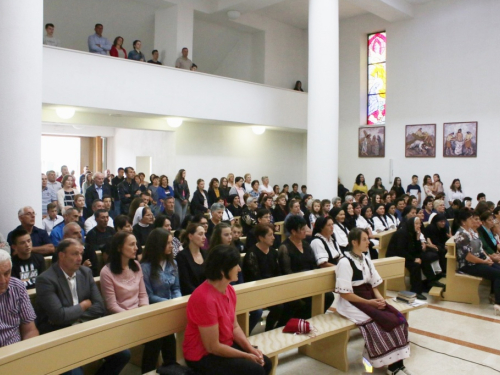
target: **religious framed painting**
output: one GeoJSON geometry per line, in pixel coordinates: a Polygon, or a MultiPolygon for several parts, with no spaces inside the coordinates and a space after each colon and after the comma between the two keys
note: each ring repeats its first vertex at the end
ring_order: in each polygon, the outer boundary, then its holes
{"type": "Polygon", "coordinates": [[[444,123],[443,128],[443,157],[477,157],[478,126],[478,122],[455,122],[453,123],[444,123]]]}
{"type": "Polygon", "coordinates": [[[406,125],[405,138],[405,157],[436,157],[436,124],[423,124],[421,125],[406,125]]]}
{"type": "Polygon", "coordinates": [[[371,126],[369,127],[360,127],[358,135],[358,157],[385,157],[385,126],[371,126]]]}

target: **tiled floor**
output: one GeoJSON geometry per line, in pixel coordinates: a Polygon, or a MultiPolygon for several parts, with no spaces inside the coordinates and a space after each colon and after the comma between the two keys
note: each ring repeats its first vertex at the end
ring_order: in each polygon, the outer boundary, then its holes
{"type": "MultiPolygon", "coordinates": [[[[500,373],[500,316],[495,316],[493,312],[493,306],[488,303],[489,287],[480,286],[481,304],[477,305],[438,301],[430,296],[429,300],[430,308],[414,311],[410,315],[411,358],[405,361],[405,365],[411,370],[413,375],[466,375],[492,375],[500,373]]],[[[299,354],[296,349],[283,354],[279,358],[278,375],[291,375],[316,374],[335,375],[344,373],[322,363],[299,354]]],[[[363,339],[359,331],[351,331],[351,337],[348,348],[348,353],[350,364],[349,374],[365,374],[365,369],[362,363],[363,339]]],[[[141,370],[130,364],[121,375],[139,375],[141,370]]],[[[374,369],[373,374],[384,374],[386,369],[374,369]]],[[[258,326],[254,332],[263,329],[258,326]]]]}

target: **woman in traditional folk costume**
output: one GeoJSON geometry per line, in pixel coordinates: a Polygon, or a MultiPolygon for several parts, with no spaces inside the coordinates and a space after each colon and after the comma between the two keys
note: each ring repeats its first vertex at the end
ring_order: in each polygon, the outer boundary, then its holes
{"type": "Polygon", "coordinates": [[[337,312],[355,323],[360,329],[365,340],[365,347],[363,356],[370,361],[373,366],[377,368],[388,365],[387,374],[394,375],[410,375],[402,361],[410,356],[410,351],[408,333],[408,323],[402,314],[387,303],[377,288],[383,281],[370,260],[362,254],[368,250],[369,242],[368,234],[360,228],[354,228],[349,234],[349,251],[345,251],[345,257],[338,262],[336,273],[336,287],[335,292],[340,294],[341,298],[338,303],[337,312]]]}

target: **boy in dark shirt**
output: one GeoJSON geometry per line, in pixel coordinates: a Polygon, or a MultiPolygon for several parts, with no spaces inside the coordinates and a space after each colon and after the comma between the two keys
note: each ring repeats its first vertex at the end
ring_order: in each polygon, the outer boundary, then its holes
{"type": "Polygon", "coordinates": [[[412,184],[408,185],[406,191],[406,193],[412,196],[412,195],[416,197],[418,201],[417,202],[417,206],[420,207],[421,201],[421,189],[419,185],[418,184],[418,176],[413,174],[412,179],[412,184]]]}
{"type": "Polygon", "coordinates": [[[244,253],[245,251],[245,246],[241,240],[240,239],[240,238],[242,234],[242,228],[240,224],[238,223],[234,223],[232,227],[232,245],[237,248],[240,253],[244,253]]]}
{"type": "Polygon", "coordinates": [[[12,257],[12,276],[21,280],[27,289],[31,289],[35,288],[36,277],[42,273],[45,269],[45,260],[42,255],[31,252],[32,248],[32,243],[30,234],[24,228],[17,228],[12,233],[12,249],[14,254],[12,257]]]}

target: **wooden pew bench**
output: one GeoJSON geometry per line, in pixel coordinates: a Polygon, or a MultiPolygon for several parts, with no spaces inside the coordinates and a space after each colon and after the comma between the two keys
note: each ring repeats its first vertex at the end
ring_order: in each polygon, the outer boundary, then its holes
{"type": "MultiPolygon", "coordinates": [[[[379,244],[377,248],[379,255],[379,259],[386,258],[387,250],[391,239],[393,235],[397,230],[395,229],[390,230],[374,234],[374,237],[379,240],[379,244]]],[[[397,291],[405,290],[407,289],[405,281],[405,276],[409,276],[408,271],[407,273],[406,269],[404,275],[400,278],[392,279],[388,280],[387,287],[388,290],[397,291]]]]}
{"type": "MultiPolygon", "coordinates": [[[[273,364],[273,375],[278,364],[278,355],[299,347],[299,353],[310,357],[345,372],[349,371],[349,365],[347,353],[347,345],[350,337],[349,332],[357,327],[354,323],[347,319],[336,313],[328,313],[315,316],[308,320],[314,327],[317,331],[315,336],[286,334],[282,332],[283,328],[279,328],[249,337],[250,342],[270,358],[273,364]]],[[[403,313],[407,319],[410,311],[425,307],[428,305],[422,305],[417,307],[413,307],[405,303],[399,303],[389,299],[386,301],[403,313]]]]}
{"type": "Polygon", "coordinates": [[[457,268],[456,249],[454,238],[452,236],[446,243],[447,252],[446,257],[447,261],[446,286],[445,290],[440,287],[434,287],[430,290],[429,294],[435,297],[441,298],[447,301],[460,302],[474,304],[479,304],[480,300],[479,295],[479,286],[483,280],[482,278],[456,272],[457,268]]]}

